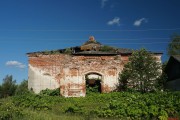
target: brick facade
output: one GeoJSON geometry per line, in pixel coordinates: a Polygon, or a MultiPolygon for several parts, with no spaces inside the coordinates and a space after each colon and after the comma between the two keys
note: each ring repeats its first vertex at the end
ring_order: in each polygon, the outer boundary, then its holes
{"type": "MultiPolygon", "coordinates": [[[[28,85],[29,89],[33,89],[34,93],[38,93],[42,90],[47,88],[51,89],[60,88],[61,95],[67,97],[76,97],[85,96],[86,94],[86,76],[88,75],[95,76],[100,76],[101,86],[101,92],[104,93],[109,92],[115,90],[117,85],[118,85],[118,77],[120,72],[122,71],[124,64],[128,62],[128,58],[131,54],[120,54],[122,53],[114,54],[104,54],[106,53],[94,54],[99,52],[95,52],[92,54],[66,54],[62,53],[56,54],[46,54],[48,55],[40,54],[28,54],[29,60],[29,74],[28,85]]],[[[161,55],[157,55],[158,59],[160,60],[161,55]]]]}

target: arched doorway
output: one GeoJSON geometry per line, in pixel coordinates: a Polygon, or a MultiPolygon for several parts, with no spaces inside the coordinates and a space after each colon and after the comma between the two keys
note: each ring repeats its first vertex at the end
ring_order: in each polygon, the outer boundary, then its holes
{"type": "Polygon", "coordinates": [[[102,79],[102,75],[98,73],[94,72],[90,72],[90,73],[85,74],[86,89],[86,94],[94,92],[95,93],[101,93],[102,79]]]}

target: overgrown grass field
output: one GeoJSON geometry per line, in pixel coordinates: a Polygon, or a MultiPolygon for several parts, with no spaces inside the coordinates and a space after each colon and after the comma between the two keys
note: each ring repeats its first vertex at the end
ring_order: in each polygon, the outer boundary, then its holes
{"type": "Polygon", "coordinates": [[[0,99],[0,119],[5,120],[20,120],[18,119],[25,120],[98,120],[113,119],[132,120],[130,119],[136,120],[140,119],[145,120],[150,120],[154,119],[166,120],[169,118],[178,118],[180,115],[180,92],[164,92],[148,93],[142,94],[138,92],[114,92],[112,93],[104,94],[100,94],[96,93],[90,94],[85,97],[75,98],[66,98],[58,96],[54,96],[40,95],[27,93],[27,94],[0,99]]]}

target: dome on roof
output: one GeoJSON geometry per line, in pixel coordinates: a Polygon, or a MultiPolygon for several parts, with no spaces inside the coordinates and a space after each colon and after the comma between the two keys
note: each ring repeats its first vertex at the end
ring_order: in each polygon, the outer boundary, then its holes
{"type": "Polygon", "coordinates": [[[98,51],[100,48],[101,44],[95,40],[94,36],[90,36],[88,41],[87,41],[81,46],[81,50],[88,51],[93,50],[98,51]]]}
{"type": "Polygon", "coordinates": [[[96,41],[94,37],[95,36],[90,36],[89,39],[89,41],[94,41],[95,42],[96,41]]]}

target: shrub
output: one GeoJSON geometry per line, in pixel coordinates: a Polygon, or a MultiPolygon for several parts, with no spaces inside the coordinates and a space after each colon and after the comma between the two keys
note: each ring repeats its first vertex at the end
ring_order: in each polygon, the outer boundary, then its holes
{"type": "Polygon", "coordinates": [[[54,89],[52,90],[47,88],[47,89],[40,91],[40,95],[54,96],[59,96],[60,94],[60,88],[54,89]]]}
{"type": "Polygon", "coordinates": [[[71,54],[72,52],[71,48],[66,48],[64,52],[66,54],[71,54]]]}
{"type": "Polygon", "coordinates": [[[113,47],[104,45],[104,47],[103,45],[100,49],[100,51],[107,52],[115,52],[117,50],[113,47]]]}
{"type": "Polygon", "coordinates": [[[14,116],[21,116],[22,113],[23,115],[23,111],[32,111],[38,113],[41,111],[59,116],[66,113],[74,114],[74,115],[78,114],[84,116],[89,116],[106,118],[123,119],[129,119],[133,120],[140,119],[148,119],[146,120],[152,119],[157,120],[155,119],[165,120],[169,118],[169,117],[174,118],[180,117],[180,92],[162,92],[146,93],[142,94],[139,92],[112,92],[114,93],[102,94],[91,94],[85,97],[73,98],[67,98],[56,96],[52,96],[32,94],[27,94],[15,96],[7,98],[2,102],[2,99],[0,99],[0,110],[5,112],[0,112],[0,116],[5,116],[2,118],[14,119],[14,116]],[[7,109],[12,108],[10,113],[6,113],[7,109]],[[8,99],[13,100],[9,104],[8,99]],[[19,114],[18,110],[19,111],[23,110],[19,114]],[[17,113],[14,112],[17,111],[17,113]]]}
{"type": "Polygon", "coordinates": [[[100,86],[96,85],[92,87],[88,85],[86,85],[86,94],[97,93],[99,93],[99,87],[100,86]]]}
{"type": "Polygon", "coordinates": [[[7,100],[5,101],[7,102],[4,102],[0,101],[0,119],[3,120],[12,120],[14,118],[19,118],[23,116],[25,114],[21,111],[24,111],[20,108],[15,106],[11,101],[7,100]]]}

